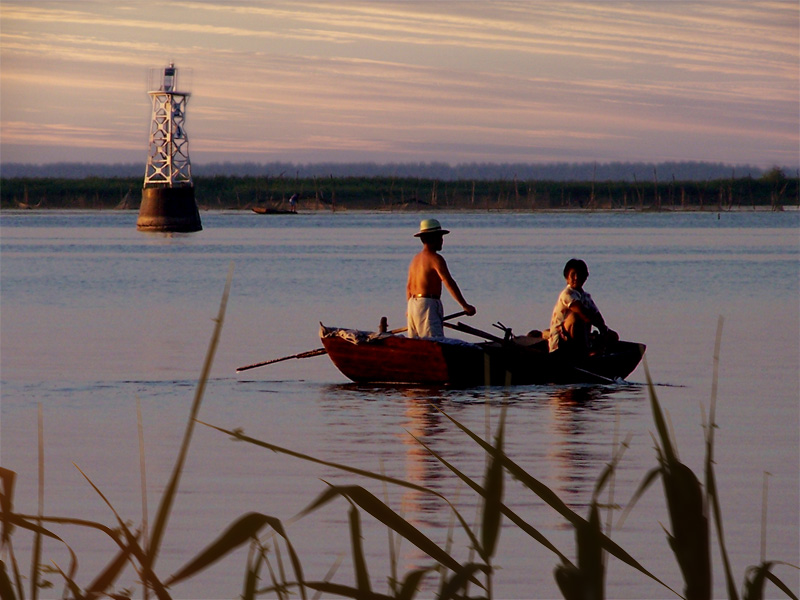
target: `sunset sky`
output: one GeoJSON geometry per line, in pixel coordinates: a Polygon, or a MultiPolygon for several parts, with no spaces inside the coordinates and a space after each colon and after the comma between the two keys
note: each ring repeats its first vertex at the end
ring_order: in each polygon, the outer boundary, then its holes
{"type": "Polygon", "coordinates": [[[200,2],[3,0],[0,10],[1,162],[145,162],[150,119],[148,73],[173,61],[179,69],[179,88],[191,92],[186,121],[192,162],[430,162],[517,162],[708,161],[735,164],[798,166],[800,150],[800,9],[797,2],[726,2],[640,1],[635,2],[475,1],[356,2],[299,0],[200,2]]]}

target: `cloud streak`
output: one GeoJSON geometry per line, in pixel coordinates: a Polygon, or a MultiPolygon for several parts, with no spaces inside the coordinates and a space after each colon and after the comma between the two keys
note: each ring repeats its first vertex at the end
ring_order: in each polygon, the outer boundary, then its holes
{"type": "Polygon", "coordinates": [[[80,154],[93,161],[111,146],[139,161],[148,124],[146,70],[174,60],[192,90],[186,121],[194,160],[410,160],[458,162],[479,157],[488,162],[560,160],[704,160],[765,165],[798,158],[798,6],[791,2],[662,3],[526,2],[174,2],[129,1],[110,3],[11,1],[2,3],[2,129],[3,161],[42,162],[80,154]]]}

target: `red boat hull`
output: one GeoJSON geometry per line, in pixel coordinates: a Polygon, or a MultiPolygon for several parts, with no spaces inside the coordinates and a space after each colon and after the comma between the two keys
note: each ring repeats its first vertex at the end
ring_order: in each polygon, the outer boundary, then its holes
{"type": "Polygon", "coordinates": [[[578,363],[550,353],[540,347],[527,347],[511,343],[502,344],[494,342],[475,344],[453,340],[412,339],[402,336],[323,327],[321,331],[322,343],[333,363],[350,380],[360,383],[396,383],[468,387],[484,385],[504,385],[570,383],[614,383],[627,377],[638,365],[645,351],[645,345],[631,342],[619,342],[603,354],[586,358],[578,363]]]}

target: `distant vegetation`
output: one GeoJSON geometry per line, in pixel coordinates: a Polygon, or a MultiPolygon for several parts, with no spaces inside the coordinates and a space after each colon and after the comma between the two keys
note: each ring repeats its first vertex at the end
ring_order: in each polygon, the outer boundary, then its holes
{"type": "MultiPolygon", "coordinates": [[[[354,209],[403,210],[407,209],[542,210],[552,209],[729,210],[744,207],[764,207],[780,210],[785,206],[800,205],[800,179],[776,167],[755,177],[751,175],[735,177],[735,173],[713,179],[678,179],[653,167],[647,179],[636,176],[629,180],[604,179],[592,172],[587,180],[569,180],[526,178],[514,175],[503,178],[488,179],[479,177],[455,179],[424,177],[375,175],[343,176],[304,176],[282,172],[271,175],[194,175],[196,201],[202,209],[248,209],[258,206],[286,209],[290,195],[298,193],[300,210],[331,210],[354,209]]],[[[4,177],[0,181],[0,208],[137,209],[140,203],[143,177],[4,177]]]]}
{"type": "MultiPolygon", "coordinates": [[[[731,165],[720,163],[685,161],[653,164],[641,162],[526,163],[461,163],[454,166],[443,162],[373,163],[323,163],[301,164],[285,162],[257,163],[253,162],[193,164],[193,175],[201,177],[230,176],[268,178],[345,178],[349,177],[430,179],[444,181],[471,180],[601,181],[618,181],[651,180],[655,171],[663,179],[675,179],[681,181],[700,181],[748,177],[759,178],[765,173],[764,169],[749,165],[731,165]]],[[[89,177],[110,178],[142,178],[145,170],[144,156],[141,163],[108,164],[67,162],[44,164],[0,163],[0,178],[48,178],[81,179],[89,177]]],[[[788,174],[794,174],[800,168],[798,164],[790,166],[776,165],[788,174]]]]}

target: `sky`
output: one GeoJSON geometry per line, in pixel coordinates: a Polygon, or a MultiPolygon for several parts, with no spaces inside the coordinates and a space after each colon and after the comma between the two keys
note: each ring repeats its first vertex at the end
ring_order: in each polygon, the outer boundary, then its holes
{"type": "Polygon", "coordinates": [[[735,165],[796,167],[800,162],[800,4],[796,1],[536,1],[265,1],[72,1],[2,0],[0,7],[0,161],[42,164],[54,162],[144,163],[147,158],[152,74],[173,61],[178,70],[178,89],[191,93],[185,114],[191,162],[395,162],[500,163],[709,161],[735,165]]]}

